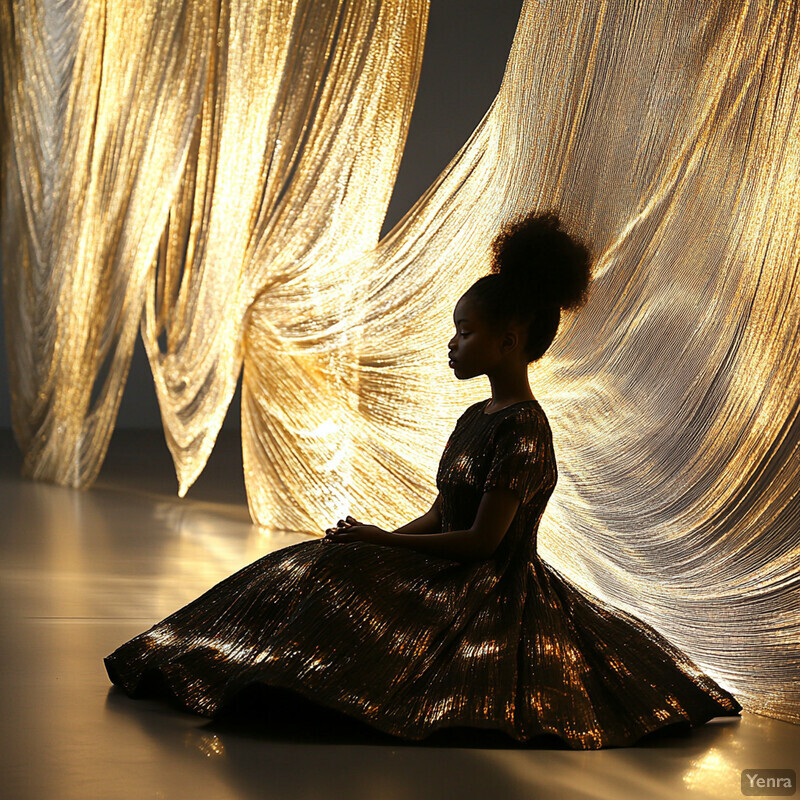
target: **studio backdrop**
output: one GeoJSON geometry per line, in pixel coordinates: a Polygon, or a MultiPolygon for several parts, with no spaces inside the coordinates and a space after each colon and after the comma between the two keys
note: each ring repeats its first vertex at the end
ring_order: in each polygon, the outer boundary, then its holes
{"type": "Polygon", "coordinates": [[[551,351],[531,368],[534,390],[551,421],[561,475],[540,530],[540,555],[590,592],[647,620],[753,711],[800,723],[800,341],[800,5],[789,0],[528,0],[524,6],[501,89],[482,122],[447,169],[392,232],[377,240],[404,145],[424,49],[427,0],[8,0],[0,7],[2,70],[2,219],[3,281],[14,429],[28,476],[81,488],[93,483],[107,450],[137,334],[144,340],[182,496],[201,473],[242,375],[242,447],[250,513],[257,522],[313,532],[347,512],[392,526],[433,500],[436,462],[452,423],[467,404],[488,395],[486,383],[455,381],[446,365],[453,307],[460,294],[487,269],[490,241],[505,220],[535,209],[555,209],[598,257],[588,306],[565,320],[551,351]]]}

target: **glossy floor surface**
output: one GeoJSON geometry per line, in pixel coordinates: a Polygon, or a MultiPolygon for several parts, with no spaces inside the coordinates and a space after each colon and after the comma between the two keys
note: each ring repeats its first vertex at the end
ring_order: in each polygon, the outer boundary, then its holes
{"type": "Polygon", "coordinates": [[[428,798],[571,798],[740,798],[743,769],[800,769],[800,727],[745,712],[741,719],[717,719],[691,732],[653,735],[632,748],[580,752],[554,747],[524,747],[501,737],[447,736],[421,743],[404,743],[337,716],[299,705],[279,708],[267,719],[244,711],[237,717],[214,721],[180,712],[152,700],[130,700],[109,683],[101,658],[245,564],[270,551],[304,539],[301,535],[259,530],[249,524],[235,435],[224,434],[205,473],[184,501],[174,496],[175,481],[161,433],[117,432],[102,474],[92,491],[77,491],[19,479],[19,455],[7,431],[0,433],[0,689],[2,693],[0,768],[0,795],[7,800],[229,799],[359,800],[424,800],[428,798]]]}

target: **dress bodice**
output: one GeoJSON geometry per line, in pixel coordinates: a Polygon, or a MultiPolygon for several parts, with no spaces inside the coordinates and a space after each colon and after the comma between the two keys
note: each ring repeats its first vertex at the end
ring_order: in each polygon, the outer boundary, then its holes
{"type": "Polygon", "coordinates": [[[530,556],[535,552],[535,542],[539,521],[557,482],[557,470],[551,431],[546,415],[536,400],[518,402],[490,415],[484,412],[488,400],[473,404],[459,418],[442,454],[437,474],[437,485],[442,497],[442,531],[469,529],[472,525],[483,494],[493,488],[513,489],[520,496],[521,504],[509,529],[495,553],[495,559],[518,549],[521,538],[531,547],[530,556]]]}

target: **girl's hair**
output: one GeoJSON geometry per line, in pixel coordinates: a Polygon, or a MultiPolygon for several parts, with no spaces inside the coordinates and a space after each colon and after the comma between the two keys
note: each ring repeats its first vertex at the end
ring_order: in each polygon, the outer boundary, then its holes
{"type": "Polygon", "coordinates": [[[578,308],[586,302],[591,275],[592,255],[585,244],[563,230],[558,216],[553,212],[531,214],[509,222],[501,230],[492,243],[493,258],[491,272],[474,283],[466,293],[480,304],[492,323],[499,324],[512,322],[527,323],[526,353],[529,363],[542,357],[556,336],[560,321],[561,310],[578,308]]]}

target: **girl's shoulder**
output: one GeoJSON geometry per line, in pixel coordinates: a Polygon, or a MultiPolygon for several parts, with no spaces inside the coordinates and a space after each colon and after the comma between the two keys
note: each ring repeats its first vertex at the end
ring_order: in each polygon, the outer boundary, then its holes
{"type": "Polygon", "coordinates": [[[489,429],[528,428],[545,428],[549,432],[549,422],[543,409],[536,399],[524,400],[510,405],[498,411],[486,413],[485,409],[490,405],[491,397],[470,405],[460,416],[457,424],[473,423],[489,429]]]}
{"type": "Polygon", "coordinates": [[[485,410],[491,399],[491,398],[474,405],[478,406],[483,416],[491,420],[528,420],[537,419],[546,420],[547,418],[543,409],[536,399],[530,399],[517,402],[491,413],[486,413],[485,410]]]}
{"type": "Polygon", "coordinates": [[[539,441],[543,439],[552,441],[552,431],[547,416],[538,401],[534,399],[513,404],[492,414],[483,416],[489,421],[485,424],[493,428],[493,438],[506,440],[516,438],[533,442],[539,441]]]}

